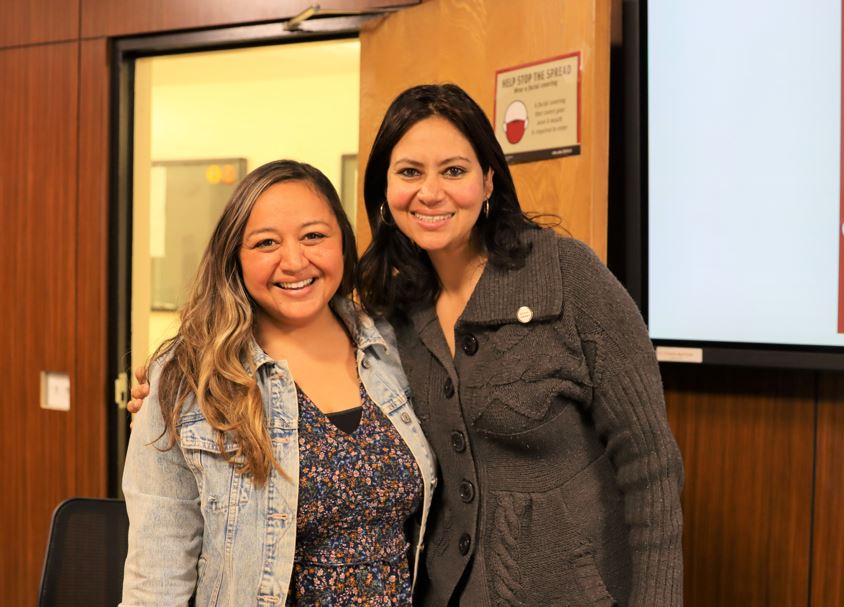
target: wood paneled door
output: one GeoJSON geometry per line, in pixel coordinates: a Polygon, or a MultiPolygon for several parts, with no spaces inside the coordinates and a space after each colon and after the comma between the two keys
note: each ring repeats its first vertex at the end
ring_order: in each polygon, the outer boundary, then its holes
{"type": "MultiPolygon", "coordinates": [[[[581,97],[582,153],[578,156],[515,165],[511,168],[524,210],[555,214],[561,218],[563,228],[591,246],[604,260],[606,255],[610,18],[610,0],[516,0],[492,3],[484,0],[439,0],[403,10],[367,25],[361,33],[360,139],[359,158],[366,159],[383,114],[396,95],[409,86],[426,83],[457,82],[492,117],[497,70],[581,51],[581,97]]],[[[367,224],[358,221],[358,245],[362,250],[371,239],[367,224]]],[[[366,217],[360,195],[358,217],[366,217]]]]}

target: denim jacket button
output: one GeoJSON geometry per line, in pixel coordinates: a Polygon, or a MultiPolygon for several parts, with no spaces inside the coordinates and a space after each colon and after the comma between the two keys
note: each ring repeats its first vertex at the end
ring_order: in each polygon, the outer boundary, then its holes
{"type": "Polygon", "coordinates": [[[411,423],[411,418],[408,412],[404,412],[403,411],[400,417],[403,422],[407,424],[411,423]]]}

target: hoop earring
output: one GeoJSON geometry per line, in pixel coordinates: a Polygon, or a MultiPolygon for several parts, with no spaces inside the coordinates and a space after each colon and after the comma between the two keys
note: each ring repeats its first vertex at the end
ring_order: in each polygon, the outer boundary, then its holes
{"type": "Polygon", "coordinates": [[[392,227],[396,225],[394,221],[392,222],[388,221],[385,212],[386,202],[382,202],[379,208],[379,213],[382,223],[387,226],[392,227]]]}
{"type": "Polygon", "coordinates": [[[482,212],[485,219],[489,219],[490,205],[490,199],[489,197],[483,201],[482,208],[482,212]]]}

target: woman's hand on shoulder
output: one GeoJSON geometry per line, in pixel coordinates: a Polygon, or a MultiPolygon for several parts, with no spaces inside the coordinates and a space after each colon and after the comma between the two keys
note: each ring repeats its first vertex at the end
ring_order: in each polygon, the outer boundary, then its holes
{"type": "Polygon", "coordinates": [[[150,394],[150,388],[149,381],[146,375],[146,366],[138,366],[135,371],[135,376],[138,383],[130,389],[132,398],[127,404],[127,409],[132,413],[136,413],[140,411],[143,405],[143,401],[150,394]]]}

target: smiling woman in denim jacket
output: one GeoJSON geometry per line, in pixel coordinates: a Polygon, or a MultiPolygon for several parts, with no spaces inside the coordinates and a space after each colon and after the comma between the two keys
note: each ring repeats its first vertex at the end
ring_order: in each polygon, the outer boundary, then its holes
{"type": "Polygon", "coordinates": [[[256,169],[241,182],[225,209],[203,257],[176,337],[161,346],[150,363],[151,395],[134,422],[123,480],[130,525],[122,605],[186,605],[193,596],[196,605],[410,605],[414,575],[408,562],[418,563],[433,488],[435,464],[408,399],[409,392],[389,325],[374,322],[350,301],[356,258],[354,236],[335,191],[323,174],[306,164],[278,160],[256,169]],[[420,542],[410,548],[404,534],[405,524],[417,509],[421,510],[420,542]]]}

